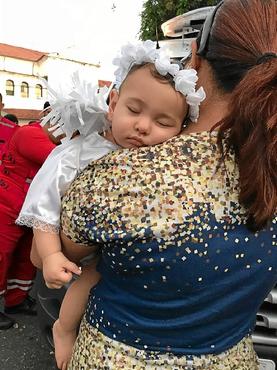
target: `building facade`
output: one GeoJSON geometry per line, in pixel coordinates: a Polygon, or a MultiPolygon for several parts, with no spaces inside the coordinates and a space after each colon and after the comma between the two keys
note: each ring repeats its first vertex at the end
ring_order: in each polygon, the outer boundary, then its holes
{"type": "Polygon", "coordinates": [[[44,102],[48,100],[48,93],[41,78],[45,78],[54,89],[58,89],[65,81],[69,81],[72,74],[75,70],[80,70],[89,77],[91,81],[97,83],[98,79],[98,70],[100,65],[96,64],[92,64],[66,58],[56,53],[50,54],[10,45],[0,43],[0,92],[3,97],[3,101],[5,105],[2,115],[9,113],[15,114],[18,118],[21,125],[39,119],[44,102]]]}

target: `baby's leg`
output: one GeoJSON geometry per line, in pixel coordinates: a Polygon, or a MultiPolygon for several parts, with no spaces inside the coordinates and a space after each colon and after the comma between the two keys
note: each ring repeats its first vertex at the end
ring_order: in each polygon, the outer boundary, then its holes
{"type": "Polygon", "coordinates": [[[59,369],[66,370],[72,353],[72,349],[77,335],[77,331],[81,318],[85,311],[86,306],[90,289],[95,285],[96,285],[100,278],[100,274],[96,270],[96,261],[94,261],[89,265],[84,267],[81,276],[71,284],[67,291],[62,303],[58,320],[54,323],[53,330],[53,336],[55,348],[55,354],[57,365],[59,369]]]}

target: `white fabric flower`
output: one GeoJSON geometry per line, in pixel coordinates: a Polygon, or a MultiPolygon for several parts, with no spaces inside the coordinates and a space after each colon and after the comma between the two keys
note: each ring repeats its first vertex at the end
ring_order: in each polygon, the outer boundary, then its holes
{"type": "Polygon", "coordinates": [[[170,62],[170,58],[168,56],[161,54],[159,58],[156,59],[155,63],[155,67],[159,74],[163,75],[161,76],[166,76],[168,73],[174,76],[178,73],[179,69],[180,68],[178,64],[173,64],[170,62]]]}
{"type": "Polygon", "coordinates": [[[134,64],[138,65],[149,62],[154,64],[156,59],[159,57],[159,51],[156,47],[156,45],[152,40],[147,40],[147,41],[136,44],[129,43],[123,46],[118,56],[113,59],[113,64],[119,67],[115,70],[115,78],[116,88],[119,88],[122,83],[125,79],[128,73],[134,64]]]}
{"type": "Polygon", "coordinates": [[[203,87],[200,87],[198,90],[188,94],[186,98],[186,100],[190,108],[189,112],[190,118],[193,122],[197,122],[197,120],[199,116],[199,108],[200,104],[206,97],[205,91],[204,91],[203,87]]]}
{"type": "Polygon", "coordinates": [[[92,130],[101,131],[108,127],[108,123],[105,118],[106,114],[108,110],[108,106],[106,102],[108,89],[106,87],[102,88],[80,80],[79,73],[75,72],[73,75],[72,80],[73,90],[67,94],[58,93],[52,89],[46,81],[44,81],[50,95],[50,102],[51,110],[42,120],[41,125],[44,125],[49,122],[51,126],[49,131],[53,132],[54,137],[62,134],[66,134],[64,141],[70,140],[74,132],[78,130],[81,135],[85,135],[92,130]]]}
{"type": "Polygon", "coordinates": [[[176,91],[182,92],[181,93],[185,96],[195,91],[196,81],[197,83],[198,78],[196,70],[192,69],[186,69],[178,71],[178,72],[174,78],[175,86],[176,91]]]}

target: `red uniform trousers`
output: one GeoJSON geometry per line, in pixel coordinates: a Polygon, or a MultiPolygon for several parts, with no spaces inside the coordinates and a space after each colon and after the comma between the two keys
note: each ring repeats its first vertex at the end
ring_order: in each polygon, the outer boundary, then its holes
{"type": "Polygon", "coordinates": [[[36,271],[30,260],[30,254],[33,234],[31,229],[19,226],[15,224],[15,217],[9,214],[7,218],[7,212],[3,212],[0,207],[0,232],[2,244],[0,254],[0,295],[4,295],[5,306],[12,306],[21,303],[26,297],[32,286],[36,271]]]}
{"type": "Polygon", "coordinates": [[[32,286],[36,270],[30,260],[30,254],[32,239],[32,230],[15,224],[17,218],[22,206],[31,181],[48,155],[55,146],[41,128],[39,124],[31,126],[26,126],[18,128],[7,144],[1,158],[0,169],[0,295],[4,296],[4,303],[7,307],[16,305],[22,302],[26,297],[32,286]]]}

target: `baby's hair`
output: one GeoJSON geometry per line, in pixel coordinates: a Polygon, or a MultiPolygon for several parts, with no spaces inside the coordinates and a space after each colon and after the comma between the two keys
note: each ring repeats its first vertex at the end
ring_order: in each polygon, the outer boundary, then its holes
{"type": "MultiPolygon", "coordinates": [[[[121,85],[119,89],[119,92],[124,84],[124,83],[131,74],[140,69],[145,68],[149,68],[151,74],[154,78],[158,80],[162,83],[169,83],[175,90],[175,83],[172,75],[168,73],[164,76],[159,73],[156,69],[154,64],[149,62],[143,62],[145,63],[138,64],[134,64],[130,69],[125,79],[121,85]]],[[[177,63],[175,62],[174,62],[175,64],[177,63]]]]}

